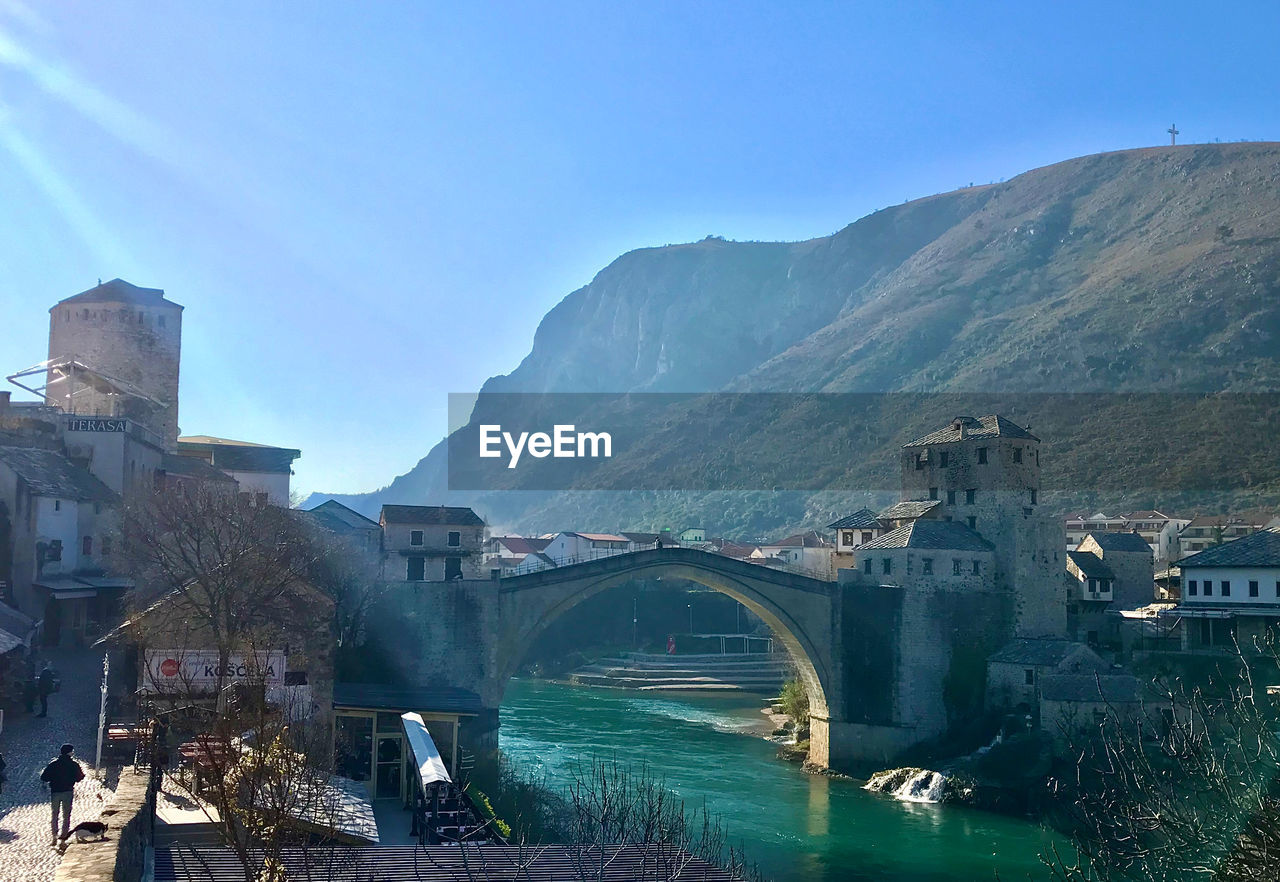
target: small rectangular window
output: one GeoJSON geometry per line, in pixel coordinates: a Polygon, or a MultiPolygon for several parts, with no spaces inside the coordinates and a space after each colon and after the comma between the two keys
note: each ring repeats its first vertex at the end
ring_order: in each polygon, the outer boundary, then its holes
{"type": "Polygon", "coordinates": [[[959,559],[953,559],[953,575],[960,575],[962,571],[962,561],[959,559]]]}
{"type": "Polygon", "coordinates": [[[939,465],[944,468],[948,466],[949,462],[949,452],[944,451],[939,453],[939,465]]]}
{"type": "Polygon", "coordinates": [[[971,505],[975,504],[976,494],[976,489],[965,489],[965,505],[971,505]]]}
{"type": "Polygon", "coordinates": [[[1035,679],[1035,674],[1034,669],[1030,668],[1024,670],[1024,684],[1029,686],[1034,685],[1035,679]]]}
{"type": "Polygon", "coordinates": [[[916,455],[915,462],[915,470],[922,470],[927,460],[925,454],[920,453],[916,455]]]}
{"type": "Polygon", "coordinates": [[[1031,505],[1037,505],[1037,491],[1033,489],[1030,492],[1030,501],[1031,505]]]}
{"type": "Polygon", "coordinates": [[[861,536],[861,543],[864,544],[871,542],[873,538],[873,535],[871,531],[862,531],[861,536]]]}
{"type": "Polygon", "coordinates": [[[936,487],[930,487],[929,490],[929,496],[930,500],[937,500],[939,497],[939,489],[936,487]]]}
{"type": "Polygon", "coordinates": [[[1205,579],[1202,584],[1203,594],[1204,597],[1212,596],[1213,592],[1213,584],[1212,580],[1205,579]]]}
{"type": "Polygon", "coordinates": [[[54,499],[54,511],[61,511],[61,500],[54,499]]]}
{"type": "Polygon", "coordinates": [[[976,530],[976,516],[970,516],[966,518],[967,524],[970,529],[976,530]]]}
{"type": "Polygon", "coordinates": [[[1280,580],[1277,580],[1275,585],[1276,597],[1280,599],[1280,580]]]}
{"type": "Polygon", "coordinates": [[[922,558],[922,575],[929,575],[933,574],[933,558],[922,558]]]}
{"type": "Polygon", "coordinates": [[[946,501],[948,505],[956,505],[956,490],[947,490],[947,496],[946,501]]]}
{"type": "Polygon", "coordinates": [[[447,544],[450,547],[456,547],[460,546],[460,531],[448,531],[447,544]]]}
{"type": "Polygon", "coordinates": [[[883,558],[882,561],[882,573],[887,575],[892,573],[892,558],[883,558]]]}
{"type": "Polygon", "coordinates": [[[980,575],[980,561],[976,559],[972,561],[972,573],[975,575],[980,575]]]}
{"type": "Polygon", "coordinates": [[[1188,596],[1197,596],[1198,592],[1197,580],[1190,580],[1188,583],[1188,596]]]}
{"type": "Polygon", "coordinates": [[[1019,447],[1015,447],[1012,452],[1012,461],[1015,463],[1022,463],[1022,449],[1019,447]]]}
{"type": "Polygon", "coordinates": [[[1230,596],[1230,581],[1226,580],[1222,580],[1220,584],[1221,590],[1221,596],[1226,597],[1230,596]]]}
{"type": "Polygon", "coordinates": [[[1251,580],[1249,583],[1249,596],[1254,598],[1259,597],[1259,583],[1255,580],[1251,580]]]}
{"type": "Polygon", "coordinates": [[[977,462],[980,464],[987,464],[987,447],[981,447],[977,449],[977,462]]]}
{"type": "Polygon", "coordinates": [[[866,558],[863,562],[863,569],[865,573],[870,574],[872,571],[872,558],[866,558]]]}
{"type": "Polygon", "coordinates": [[[424,530],[411,530],[410,535],[410,546],[422,546],[424,543],[424,530]]]}

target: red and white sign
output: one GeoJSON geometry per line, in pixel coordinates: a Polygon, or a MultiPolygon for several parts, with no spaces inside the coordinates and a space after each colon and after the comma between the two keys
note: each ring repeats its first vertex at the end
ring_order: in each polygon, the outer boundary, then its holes
{"type": "Polygon", "coordinates": [[[142,691],[152,693],[174,693],[206,691],[216,689],[219,683],[224,687],[236,682],[260,682],[270,687],[283,685],[287,657],[283,651],[269,651],[249,654],[235,653],[229,656],[225,669],[220,668],[217,650],[157,650],[145,651],[142,691]]]}

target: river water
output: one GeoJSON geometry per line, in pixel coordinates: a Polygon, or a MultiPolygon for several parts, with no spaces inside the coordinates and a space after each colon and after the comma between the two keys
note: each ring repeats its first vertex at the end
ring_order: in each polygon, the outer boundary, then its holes
{"type": "Polygon", "coordinates": [[[669,789],[691,805],[706,804],[711,814],[719,816],[731,840],[743,844],[747,853],[772,880],[924,880],[928,882],[986,880],[1044,879],[1049,875],[1037,857],[1053,837],[1035,823],[956,806],[907,803],[860,789],[862,782],[808,775],[775,757],[776,746],[761,737],[759,705],[750,696],[670,695],[578,687],[532,680],[511,681],[501,710],[501,747],[523,774],[543,777],[552,787],[566,783],[576,762],[596,756],[660,768],[669,789]]]}

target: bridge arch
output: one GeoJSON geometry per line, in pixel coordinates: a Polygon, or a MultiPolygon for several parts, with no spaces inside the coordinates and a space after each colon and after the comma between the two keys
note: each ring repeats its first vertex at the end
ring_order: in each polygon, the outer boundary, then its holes
{"type": "Polygon", "coordinates": [[[497,645],[492,692],[499,704],[509,681],[537,639],[553,621],[589,598],[635,579],[660,577],[685,579],[734,598],[763,620],[790,654],[809,697],[812,716],[828,719],[835,689],[832,602],[834,584],[692,549],[670,548],[617,555],[595,561],[503,579],[500,587],[502,636],[497,645]]]}

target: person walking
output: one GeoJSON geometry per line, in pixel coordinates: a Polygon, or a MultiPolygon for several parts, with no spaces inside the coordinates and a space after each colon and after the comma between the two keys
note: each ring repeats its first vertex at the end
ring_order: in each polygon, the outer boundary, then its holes
{"type": "Polygon", "coordinates": [[[43,717],[47,717],[48,709],[48,698],[55,690],[54,675],[52,670],[47,663],[43,667],[38,678],[37,684],[41,707],[41,711],[38,716],[43,717]]]}
{"type": "Polygon", "coordinates": [[[49,785],[51,805],[51,844],[56,847],[61,841],[69,837],[74,785],[86,777],[78,762],[72,756],[74,748],[72,744],[66,742],[61,748],[59,757],[48,764],[41,775],[41,781],[49,785]],[[59,833],[59,812],[60,808],[62,817],[60,837],[59,833]]]}

